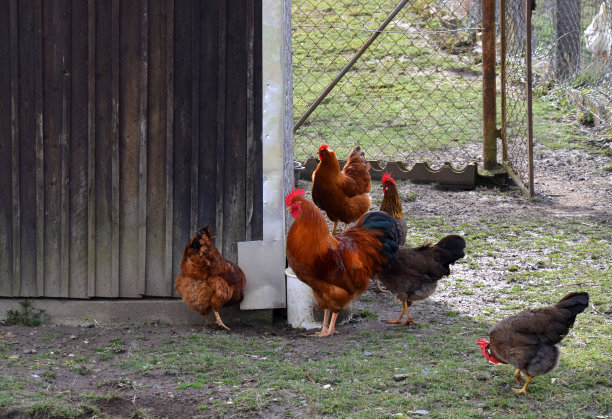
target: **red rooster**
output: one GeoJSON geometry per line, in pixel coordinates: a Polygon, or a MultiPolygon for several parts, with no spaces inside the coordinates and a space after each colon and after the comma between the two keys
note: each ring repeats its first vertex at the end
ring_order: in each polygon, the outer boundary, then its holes
{"type": "Polygon", "coordinates": [[[366,213],[355,226],[335,236],[331,235],[321,212],[309,201],[303,197],[304,189],[294,189],[286,197],[285,202],[295,220],[290,228],[287,239],[287,256],[289,265],[300,280],[310,286],[318,304],[324,311],[324,318],[321,331],[315,335],[322,337],[336,333],[335,324],[339,311],[367,290],[370,278],[382,269],[394,256],[398,250],[397,242],[399,233],[392,218],[388,214],[379,211],[366,213]],[[328,327],[329,313],[333,313],[328,327]]]}
{"type": "Polygon", "coordinates": [[[333,223],[332,235],[335,231],[339,220],[347,225],[358,219],[370,209],[371,199],[368,193],[371,189],[371,178],[369,173],[370,165],[366,160],[360,146],[356,146],[350,154],[342,171],[335,153],[326,143],[319,148],[319,157],[320,161],[312,176],[312,200],[318,207],[326,212],[327,216],[333,223]]]}

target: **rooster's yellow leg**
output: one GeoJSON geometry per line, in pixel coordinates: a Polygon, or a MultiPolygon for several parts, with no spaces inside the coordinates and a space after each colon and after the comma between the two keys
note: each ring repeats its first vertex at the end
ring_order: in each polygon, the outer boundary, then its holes
{"type": "Polygon", "coordinates": [[[335,330],[335,325],[338,315],[338,313],[333,313],[331,318],[330,323],[328,334],[329,335],[335,334],[337,333],[335,330]]]}
{"type": "Polygon", "coordinates": [[[229,331],[231,330],[225,325],[223,323],[218,312],[219,311],[214,310],[213,309],[216,320],[215,324],[216,323],[219,326],[229,331]]]}
{"type": "Polygon", "coordinates": [[[533,377],[534,376],[528,375],[527,374],[527,379],[522,389],[519,390],[517,389],[512,390],[517,394],[526,394],[526,390],[529,384],[533,377]]]}
{"type": "Polygon", "coordinates": [[[391,292],[387,290],[382,288],[380,281],[381,280],[376,279],[376,287],[374,291],[374,292],[379,293],[388,293],[391,292]]]}
{"type": "Polygon", "coordinates": [[[401,320],[404,314],[407,312],[408,308],[407,302],[404,302],[403,304],[403,308],[400,314],[396,320],[386,320],[386,322],[392,324],[396,324],[401,323],[401,320]]]}
{"type": "Polygon", "coordinates": [[[520,384],[523,384],[524,382],[524,381],[521,375],[520,370],[521,369],[516,369],[515,374],[514,372],[515,381],[520,384]]]}
{"type": "Polygon", "coordinates": [[[312,335],[313,336],[323,337],[328,335],[328,328],[327,324],[329,319],[329,315],[330,311],[326,309],[325,311],[324,309],[324,318],[322,324],[322,328],[320,332],[317,332],[312,335]]]}
{"type": "Polygon", "coordinates": [[[208,316],[208,314],[203,314],[204,317],[206,321],[206,324],[209,325],[211,324],[211,322],[208,316]]]}

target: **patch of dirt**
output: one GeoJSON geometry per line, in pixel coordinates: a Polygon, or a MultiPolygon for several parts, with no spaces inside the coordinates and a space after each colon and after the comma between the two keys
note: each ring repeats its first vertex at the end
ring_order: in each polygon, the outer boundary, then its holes
{"type": "MultiPolygon", "coordinates": [[[[26,390],[35,393],[42,381],[50,392],[66,394],[67,399],[79,394],[107,394],[107,399],[91,398],[103,417],[129,417],[133,415],[161,417],[182,417],[207,416],[198,407],[213,400],[228,400],[233,393],[233,389],[221,383],[209,383],[203,388],[177,389],[178,383],[188,381],[190,377],[180,376],[176,373],[155,369],[134,373],[116,366],[118,361],[129,359],[134,349],[159,347],[163,341],[185,339],[195,333],[217,334],[226,332],[204,327],[157,325],[136,325],[109,327],[75,327],[48,325],[35,328],[0,326],[0,344],[10,345],[10,351],[24,362],[11,363],[10,370],[4,360],[0,360],[3,369],[12,376],[26,378],[29,383],[26,390]],[[51,351],[59,352],[59,360],[53,374],[33,360],[34,353],[42,354],[51,351]],[[116,351],[108,361],[99,356],[105,351],[116,351]],[[124,343],[120,348],[112,345],[117,339],[124,343]]],[[[537,200],[526,200],[517,187],[507,186],[500,189],[479,188],[469,191],[443,191],[432,186],[398,182],[406,216],[441,216],[456,224],[498,216],[512,216],[589,217],[589,222],[610,222],[612,198],[612,173],[603,169],[610,165],[610,157],[573,150],[558,150],[536,149],[535,156],[537,200]],[[406,199],[413,194],[417,197],[411,201],[406,199]]],[[[326,351],[340,350],[362,332],[397,327],[381,321],[398,317],[401,306],[392,296],[368,290],[361,299],[353,303],[354,314],[366,311],[376,314],[378,319],[356,317],[340,327],[340,334],[329,339],[317,339],[309,336],[310,332],[297,331],[280,322],[274,325],[235,325],[230,333],[249,336],[279,336],[287,338],[287,348],[295,360],[316,360],[326,357],[326,351]]],[[[484,306],[496,308],[496,302],[474,287],[475,295],[462,295],[442,281],[438,290],[431,298],[412,305],[410,312],[416,321],[430,324],[430,328],[414,328],[414,335],[425,337],[450,318],[448,311],[474,316],[481,314],[484,306]]],[[[509,263],[522,263],[517,250],[514,261],[497,260],[490,266],[483,262],[478,269],[470,269],[467,263],[457,263],[451,273],[473,282],[500,281],[509,263]]],[[[277,406],[266,412],[267,418],[299,412],[288,407],[277,406]]],[[[373,185],[372,195],[375,207],[381,203],[382,191],[379,185],[373,185]]],[[[19,416],[23,413],[0,407],[0,416],[19,416]]],[[[254,380],[243,383],[246,388],[258,385],[254,380]]],[[[301,181],[300,186],[310,189],[310,183],[301,181]]]]}

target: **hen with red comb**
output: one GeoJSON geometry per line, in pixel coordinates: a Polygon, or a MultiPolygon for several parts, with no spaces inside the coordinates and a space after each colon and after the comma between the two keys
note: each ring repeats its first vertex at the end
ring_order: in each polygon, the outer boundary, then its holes
{"type": "Polygon", "coordinates": [[[505,318],[494,325],[490,330],[489,336],[490,342],[482,337],[478,342],[485,358],[489,361],[495,363],[509,364],[516,367],[514,377],[518,384],[523,382],[522,375],[526,376],[527,380],[522,388],[513,390],[518,394],[525,394],[528,386],[533,377],[551,372],[557,367],[560,357],[560,350],[556,345],[568,334],[569,330],[574,324],[577,315],[586,309],[589,304],[589,294],[585,292],[572,292],[563,297],[557,304],[542,308],[526,310],[505,318]]]}
{"type": "MultiPolygon", "coordinates": [[[[380,207],[380,211],[383,211],[390,215],[394,220],[400,232],[399,241],[398,245],[404,246],[406,242],[407,228],[407,224],[403,214],[400,196],[394,180],[387,171],[386,171],[381,180],[384,196],[380,207]]],[[[380,293],[389,291],[381,287],[380,280],[376,278],[376,286],[374,291],[380,293]]]]}
{"type": "Polygon", "coordinates": [[[370,164],[366,161],[365,156],[360,146],[356,146],[350,154],[342,171],[335,153],[327,144],[323,144],[318,151],[320,161],[312,176],[313,183],[312,188],[312,197],[314,202],[321,210],[325,211],[327,216],[334,224],[332,231],[334,233],[339,221],[345,222],[347,228],[349,223],[356,221],[371,208],[371,199],[368,193],[371,189],[370,164]]]}

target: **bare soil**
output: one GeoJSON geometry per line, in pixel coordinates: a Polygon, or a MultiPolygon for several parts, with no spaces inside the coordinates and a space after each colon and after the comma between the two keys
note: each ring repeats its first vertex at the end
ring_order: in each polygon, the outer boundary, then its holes
{"type": "MultiPolygon", "coordinates": [[[[85,356],[89,361],[84,364],[85,371],[78,373],[68,367],[69,362],[57,369],[55,377],[45,377],[34,363],[24,362],[10,368],[10,375],[28,379],[31,392],[38,390],[41,380],[56,393],[64,392],[68,401],[74,392],[101,394],[115,390],[118,396],[106,401],[94,400],[103,417],[130,417],[139,411],[155,417],[191,417],[204,414],[198,408],[205,398],[218,399],[228,398],[232,391],[219,383],[203,389],[177,390],[177,377],[168,372],[157,370],[135,373],[116,367],[117,362],[130,356],[130,351],[145,347],[153,348],[170,339],[184,339],[195,333],[228,333],[249,336],[281,336],[293,341],[291,348],[293,359],[315,359],[323,357],[323,349],[332,351],[345,345],[347,338],[361,331],[395,327],[382,322],[383,319],[396,318],[401,306],[388,294],[376,294],[370,289],[361,300],[353,303],[354,312],[369,311],[377,314],[379,320],[354,318],[340,327],[340,334],[328,339],[313,338],[303,331],[293,330],[281,321],[271,325],[234,325],[229,333],[204,326],[199,327],[156,324],[142,325],[75,327],[48,325],[35,328],[0,326],[0,342],[11,343],[15,355],[26,360],[35,354],[57,349],[66,362],[85,356]],[[100,361],[95,348],[108,347],[116,338],[124,342],[124,351],[108,361],[100,361]],[[60,336],[49,341],[49,335],[60,336]]],[[[404,200],[405,217],[438,216],[447,218],[451,224],[499,216],[550,217],[587,217],[590,222],[609,223],[611,218],[612,173],[604,169],[610,165],[610,156],[575,150],[536,149],[535,156],[537,200],[526,200],[516,186],[508,186],[493,189],[481,187],[470,191],[444,191],[429,185],[400,184],[401,197],[416,196],[414,200],[404,200]]],[[[410,312],[417,322],[428,322],[451,309],[468,316],[482,311],[482,303],[495,307],[496,302],[450,292],[441,284],[437,293],[428,300],[414,304],[410,312]]],[[[493,280],[500,276],[504,261],[492,268],[484,266],[477,276],[493,280]]],[[[456,264],[452,273],[470,279],[469,268],[463,264],[456,264]]],[[[0,406],[0,416],[24,417],[24,413],[0,406]]],[[[372,193],[375,204],[382,199],[382,189],[374,185],[372,193]]],[[[267,416],[283,416],[286,412],[279,406],[277,411],[269,411],[267,416]]],[[[436,327],[418,330],[421,334],[435,333],[436,327]]],[[[310,184],[303,182],[302,186],[310,189],[310,184]]]]}

